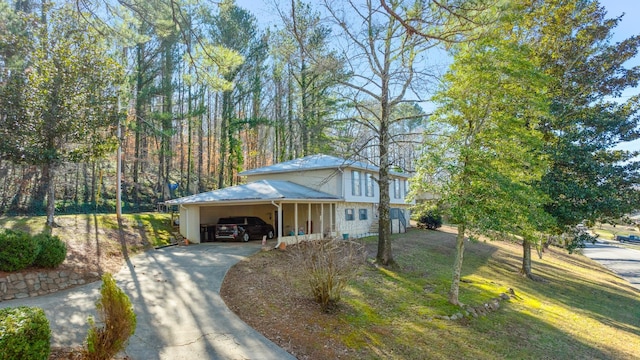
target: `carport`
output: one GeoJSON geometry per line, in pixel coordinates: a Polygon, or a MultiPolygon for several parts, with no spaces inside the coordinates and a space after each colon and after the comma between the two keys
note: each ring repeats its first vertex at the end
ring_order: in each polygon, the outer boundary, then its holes
{"type": "Polygon", "coordinates": [[[307,239],[319,239],[329,236],[335,236],[336,203],[342,201],[338,197],[287,181],[277,180],[262,180],[254,182],[166,201],[166,205],[178,205],[180,216],[180,234],[191,242],[197,243],[212,239],[209,230],[221,217],[236,216],[256,216],[273,225],[278,237],[278,245],[282,242],[291,243],[307,239]]]}

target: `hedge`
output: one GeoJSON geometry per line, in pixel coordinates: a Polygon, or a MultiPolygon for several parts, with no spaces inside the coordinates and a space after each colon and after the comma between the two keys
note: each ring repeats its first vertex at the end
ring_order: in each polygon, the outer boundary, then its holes
{"type": "Polygon", "coordinates": [[[15,308],[8,308],[0,309],[0,360],[13,360],[17,359],[44,360],[48,359],[50,352],[50,332],[49,323],[42,309],[31,307],[22,306],[15,308]]]}
{"type": "Polygon", "coordinates": [[[38,242],[28,234],[23,232],[10,230],[6,230],[2,233],[0,233],[0,270],[10,272],[25,269],[33,264],[40,250],[38,242]]]}
{"type": "Polygon", "coordinates": [[[59,236],[53,236],[49,234],[44,233],[34,236],[34,238],[39,245],[40,250],[33,264],[35,266],[49,268],[56,268],[65,260],[67,251],[66,244],[60,240],[59,236]]]}

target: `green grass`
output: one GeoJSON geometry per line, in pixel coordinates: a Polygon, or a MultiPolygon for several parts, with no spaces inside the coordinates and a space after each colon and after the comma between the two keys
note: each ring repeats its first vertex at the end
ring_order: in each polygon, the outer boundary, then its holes
{"type": "Polygon", "coordinates": [[[640,354],[640,292],[582,255],[570,255],[561,249],[549,249],[542,259],[534,258],[533,272],[543,278],[544,282],[535,282],[519,276],[521,249],[519,245],[501,242],[466,243],[466,248],[460,297],[464,304],[479,305],[512,287],[519,298],[501,302],[501,308],[488,316],[452,321],[441,320],[433,316],[454,314],[460,310],[447,302],[455,240],[452,233],[412,230],[407,235],[395,235],[393,250],[397,266],[392,269],[368,266],[357,280],[352,282],[343,299],[347,309],[340,315],[352,330],[342,335],[342,341],[358,351],[358,358],[372,359],[634,359],[640,354]]]}
{"type": "MultiPolygon", "coordinates": [[[[53,234],[61,237],[64,241],[79,242],[91,240],[112,242],[117,243],[120,228],[115,214],[77,214],[75,215],[64,215],[56,216],[55,221],[61,226],[53,229],[53,234]]],[[[123,214],[122,231],[141,238],[146,247],[152,247],[170,244],[171,228],[169,224],[170,215],[159,213],[141,213],[139,214],[123,214]]],[[[0,217],[0,227],[9,229],[25,231],[34,235],[45,231],[46,217],[41,216],[23,217],[0,217]]],[[[132,248],[133,252],[141,249],[132,248]]]]}
{"type": "Polygon", "coordinates": [[[640,232],[637,227],[630,226],[626,225],[615,225],[598,223],[590,230],[599,235],[601,238],[609,240],[615,240],[615,235],[635,235],[640,236],[640,232]]]}

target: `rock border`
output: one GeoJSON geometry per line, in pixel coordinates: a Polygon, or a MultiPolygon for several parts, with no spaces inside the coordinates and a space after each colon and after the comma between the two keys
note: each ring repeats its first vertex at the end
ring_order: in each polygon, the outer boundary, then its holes
{"type": "Polygon", "coordinates": [[[10,300],[39,296],[57,292],[66,289],[100,280],[100,273],[92,271],[88,272],[84,269],[71,269],[53,270],[42,269],[41,271],[37,271],[25,273],[17,272],[9,273],[5,276],[0,277],[0,302],[10,300]]]}
{"type": "Polygon", "coordinates": [[[445,315],[436,315],[432,318],[444,320],[453,321],[465,318],[476,318],[480,316],[485,316],[498,310],[499,310],[501,301],[507,301],[513,298],[517,298],[514,291],[510,288],[507,293],[500,293],[499,296],[491,299],[487,302],[476,306],[466,305],[461,306],[462,311],[449,316],[445,315]]]}

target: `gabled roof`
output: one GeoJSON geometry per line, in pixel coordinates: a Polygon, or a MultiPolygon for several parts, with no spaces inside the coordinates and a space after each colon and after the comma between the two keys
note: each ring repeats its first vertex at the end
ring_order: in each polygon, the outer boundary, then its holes
{"type": "MultiPolygon", "coordinates": [[[[352,168],[362,170],[374,172],[378,172],[379,168],[373,165],[358,161],[352,160],[348,160],[332,156],[321,154],[316,154],[268,166],[245,171],[237,174],[241,176],[278,173],[297,172],[309,170],[336,169],[352,168]]],[[[408,178],[411,177],[407,174],[399,173],[391,171],[390,173],[396,176],[408,178]]]]}
{"type": "Polygon", "coordinates": [[[166,201],[165,204],[169,205],[192,204],[200,204],[218,202],[259,201],[284,200],[341,200],[339,197],[312,189],[304,186],[287,181],[277,180],[262,180],[235,186],[166,201]]]}

